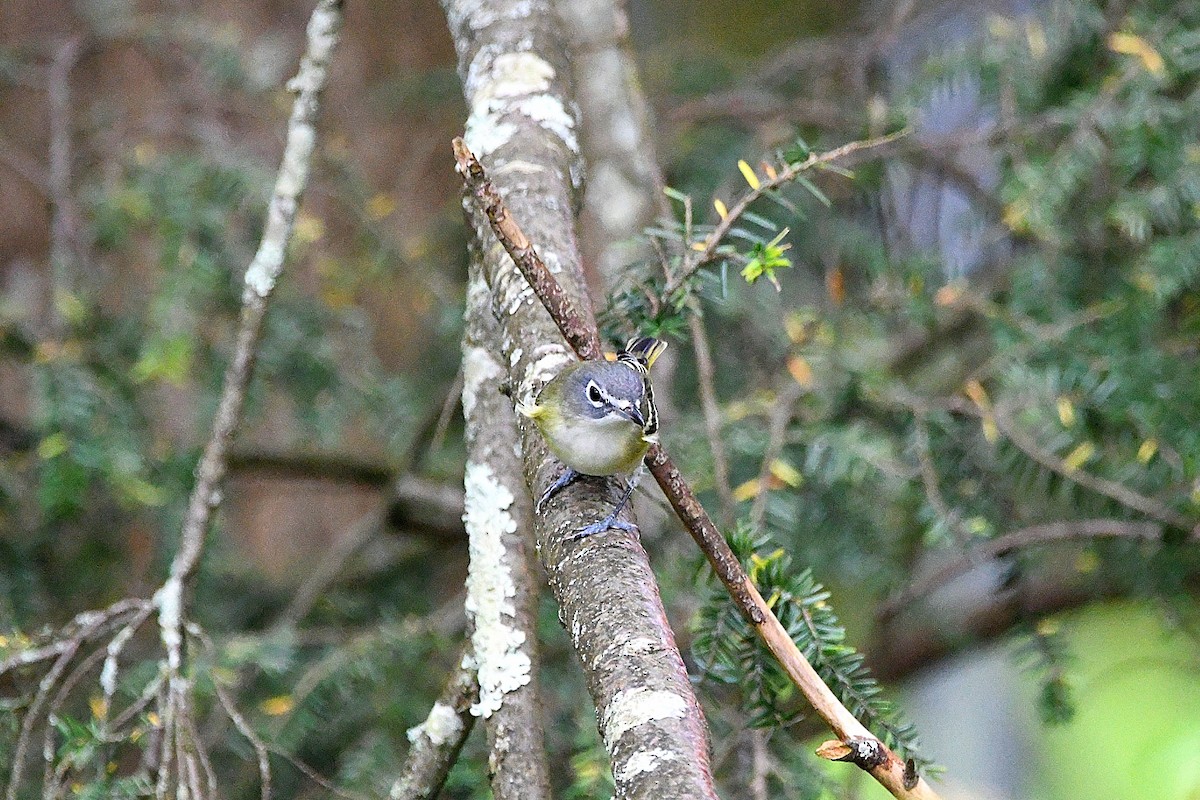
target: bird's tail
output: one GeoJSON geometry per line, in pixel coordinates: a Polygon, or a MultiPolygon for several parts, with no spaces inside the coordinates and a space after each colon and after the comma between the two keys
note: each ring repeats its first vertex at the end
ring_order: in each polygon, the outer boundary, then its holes
{"type": "Polygon", "coordinates": [[[629,357],[641,363],[645,368],[649,369],[658,357],[667,347],[668,342],[651,337],[634,337],[628,341],[619,357],[629,357]]]}

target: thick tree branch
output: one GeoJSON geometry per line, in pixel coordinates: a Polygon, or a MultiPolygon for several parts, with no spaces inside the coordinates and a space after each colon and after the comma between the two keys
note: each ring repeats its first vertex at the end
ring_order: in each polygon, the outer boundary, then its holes
{"type": "MultiPolygon", "coordinates": [[[[847,710],[824,683],[779,622],[680,473],[660,445],[655,444],[646,457],[646,463],[681,521],[699,545],[745,616],[804,695],[841,739],[877,739],[847,710]]],[[[561,289],[554,289],[555,278],[545,269],[524,233],[510,240],[511,230],[519,228],[487,177],[483,167],[461,139],[454,140],[459,173],[488,219],[494,232],[562,332],[582,358],[596,357],[599,353],[598,336],[593,325],[573,307],[561,289]]],[[[913,779],[902,760],[879,742],[883,759],[866,769],[897,798],[931,798],[937,796],[922,778],[913,779]]]]}
{"type": "Polygon", "coordinates": [[[534,561],[531,538],[533,511],[530,495],[523,481],[519,434],[513,406],[495,387],[507,372],[498,350],[500,334],[490,311],[490,293],[477,259],[472,259],[469,271],[463,353],[463,406],[467,453],[464,514],[470,559],[466,607],[472,626],[472,641],[481,694],[471,712],[484,718],[489,744],[489,767],[493,796],[498,800],[549,800],[550,786],[537,684],[537,588],[533,576],[534,561]]]}
{"type": "MultiPolygon", "coordinates": [[[[583,663],[620,798],[714,798],[703,717],[670,630],[647,557],[634,536],[618,532],[569,543],[564,535],[608,513],[619,489],[615,481],[582,480],[560,492],[534,520],[541,560],[560,606],[562,620],[583,663]]],[[[470,112],[466,136],[473,148],[491,155],[497,178],[507,192],[503,201],[526,220],[539,244],[540,258],[522,233],[504,237],[518,266],[534,275],[534,283],[553,308],[579,308],[565,331],[573,346],[594,357],[600,354],[599,340],[582,292],[582,276],[573,230],[574,184],[579,168],[575,121],[562,88],[567,66],[555,20],[547,3],[471,3],[447,0],[446,10],[459,55],[459,67],[470,112]]],[[[489,221],[477,213],[473,218],[492,311],[499,321],[499,348],[513,396],[521,397],[552,377],[574,357],[529,284],[489,233],[489,221]]],[[[548,485],[557,466],[534,428],[521,426],[525,480],[535,495],[548,485]]],[[[471,184],[496,225],[511,234],[515,227],[495,185],[471,184]]]]}
{"type": "Polygon", "coordinates": [[[581,115],[580,140],[588,175],[579,222],[581,246],[590,266],[596,267],[606,288],[616,287],[625,266],[646,256],[649,248],[640,235],[660,215],[668,211],[652,142],[650,108],[641,90],[634,55],[628,37],[629,24],[622,0],[558,0],[556,7],[563,20],[564,32],[570,37],[573,84],[581,115]]]}

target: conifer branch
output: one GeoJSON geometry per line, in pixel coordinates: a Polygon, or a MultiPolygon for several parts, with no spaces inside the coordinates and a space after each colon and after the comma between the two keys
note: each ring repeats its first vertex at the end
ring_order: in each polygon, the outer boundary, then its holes
{"type": "Polygon", "coordinates": [[[796,180],[802,173],[821,166],[831,164],[860,151],[880,147],[898,140],[909,133],[906,129],[886,135],[864,140],[854,141],[822,153],[812,153],[802,161],[788,164],[779,172],[757,181],[755,185],[724,213],[702,242],[698,253],[692,250],[690,241],[685,242],[682,266],[668,281],[663,292],[665,298],[684,285],[700,269],[716,259],[719,254],[718,249],[733,227],[756,200],[796,180]]]}
{"type": "MultiPolygon", "coordinates": [[[[654,444],[645,460],[671,505],[738,604],[740,612],[751,623],[801,692],[841,740],[862,739],[879,740],[851,714],[822,680],[777,619],[690,488],[660,444],[654,444]]],[[[582,358],[596,358],[600,356],[599,333],[578,313],[534,251],[533,246],[508,211],[484,169],[460,137],[453,141],[457,168],[467,190],[491,223],[492,229],[572,347],[582,358]]],[[[872,765],[859,764],[897,798],[933,798],[938,797],[924,780],[907,770],[904,761],[879,742],[882,760],[872,765]]],[[[830,160],[828,154],[810,158],[830,160]]],[[[712,239],[712,251],[720,239],[712,239]]]]}
{"type": "Polygon", "coordinates": [[[1152,542],[1161,540],[1164,528],[1158,523],[1110,519],[1083,519],[1029,526],[979,543],[962,554],[914,581],[882,605],[878,613],[882,618],[894,615],[904,608],[980,565],[1014,551],[1040,544],[1071,541],[1084,541],[1100,538],[1128,538],[1152,542]]]}

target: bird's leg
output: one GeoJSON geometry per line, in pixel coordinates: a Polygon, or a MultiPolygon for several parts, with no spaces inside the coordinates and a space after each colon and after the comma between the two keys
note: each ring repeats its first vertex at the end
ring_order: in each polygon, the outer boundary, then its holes
{"type": "Polygon", "coordinates": [[[617,518],[630,499],[640,479],[642,470],[640,468],[630,477],[627,487],[620,500],[611,512],[603,519],[587,526],[566,538],[569,542],[611,529],[615,529],[633,533],[637,531],[636,525],[617,518]]]}
{"type": "Polygon", "coordinates": [[[535,511],[540,514],[544,504],[550,500],[553,496],[579,478],[582,474],[569,467],[565,467],[564,471],[558,477],[542,494],[535,505],[535,511]]]}

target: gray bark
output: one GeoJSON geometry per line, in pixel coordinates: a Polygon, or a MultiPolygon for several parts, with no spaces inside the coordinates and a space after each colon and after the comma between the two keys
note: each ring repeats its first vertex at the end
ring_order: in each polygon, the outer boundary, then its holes
{"type": "MultiPolygon", "coordinates": [[[[560,616],[583,663],[620,798],[715,798],[709,766],[707,736],[701,712],[671,633],[645,552],[635,536],[613,530],[576,542],[563,538],[607,514],[619,495],[619,481],[585,479],[563,491],[534,522],[539,553],[562,612],[560,616]]],[[[511,210],[571,299],[590,316],[573,229],[580,171],[575,113],[563,87],[568,70],[554,16],[548,2],[474,2],[446,0],[444,4],[456,46],[469,109],[466,142],[485,164],[511,210]]],[[[523,398],[573,360],[572,351],[479,214],[473,216],[489,297],[472,296],[473,303],[487,303],[498,322],[499,350],[513,396],[523,398]]],[[[534,495],[540,494],[560,470],[534,428],[522,424],[520,437],[525,479],[534,495]]]]}

